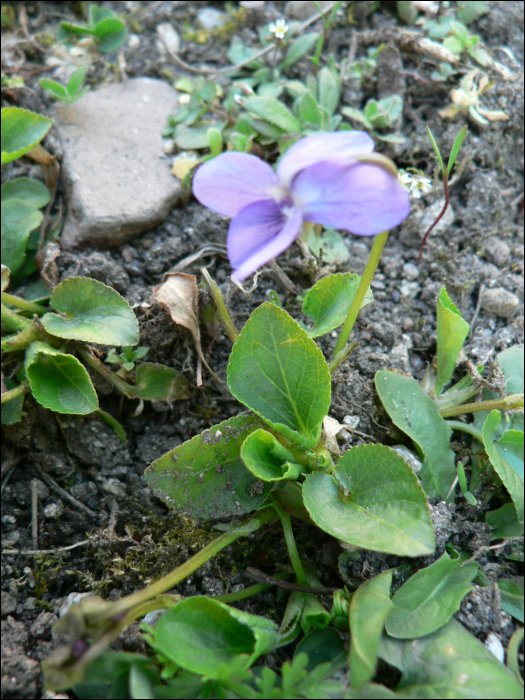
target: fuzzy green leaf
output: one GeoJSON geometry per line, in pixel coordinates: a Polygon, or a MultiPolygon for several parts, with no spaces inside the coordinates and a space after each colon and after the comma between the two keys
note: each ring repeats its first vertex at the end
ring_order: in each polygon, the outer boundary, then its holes
{"type": "Polygon", "coordinates": [[[305,56],[316,43],[320,35],[318,32],[312,32],[303,35],[291,42],[288,48],[284,59],[281,65],[281,70],[285,70],[305,56]]]}
{"type": "Polygon", "coordinates": [[[76,414],[88,414],[98,409],[98,399],[89,375],[83,365],[72,355],[59,352],[45,343],[39,342],[33,342],[26,352],[25,370],[34,398],[43,406],[59,413],[76,414]]]}
{"type": "Polygon", "coordinates": [[[300,99],[299,108],[299,117],[303,125],[308,124],[314,125],[318,127],[320,126],[322,120],[322,116],[318,106],[315,100],[309,92],[305,92],[300,99]]]}
{"type": "Polygon", "coordinates": [[[434,540],[428,503],[414,473],[405,461],[394,451],[383,445],[365,445],[348,450],[340,460],[335,471],[335,478],[326,473],[316,472],[308,475],[303,486],[303,501],[312,519],[322,530],[343,541],[358,547],[405,556],[421,556],[434,552],[434,540]]]}
{"type": "Polygon", "coordinates": [[[392,579],[392,570],[388,570],[360,585],[358,589],[353,593],[350,606],[350,620],[351,642],[349,659],[350,675],[350,681],[353,688],[359,688],[371,680],[375,673],[379,643],[384,626],[385,619],[392,606],[390,598],[390,590],[392,579]]]}
{"type": "Polygon", "coordinates": [[[301,124],[284,104],[277,99],[267,96],[257,96],[249,98],[246,102],[244,107],[246,111],[253,114],[274,126],[287,132],[301,132],[301,124]]]}
{"type": "Polygon", "coordinates": [[[138,322],[130,306],[120,294],[113,289],[93,279],[81,277],[74,277],[65,280],[54,289],[50,303],[51,307],[61,314],[48,313],[42,319],[43,326],[51,334],[62,338],[115,346],[136,345],[139,341],[139,331],[138,322]]]}
{"type": "Polygon", "coordinates": [[[454,371],[457,358],[470,329],[469,324],[463,320],[460,313],[443,286],[440,290],[438,297],[437,308],[437,380],[435,390],[436,395],[440,394],[443,387],[451,378],[454,371]]]}
{"type": "Polygon", "coordinates": [[[247,322],[233,348],[227,370],[228,384],[233,395],[275,429],[304,449],[315,446],[320,438],[322,422],[327,413],[330,404],[331,382],[328,366],[321,351],[285,310],[267,302],[255,310],[247,322]]]}
{"type": "Polygon", "coordinates": [[[151,464],[146,470],[144,476],[150,488],[171,507],[195,517],[208,519],[242,514],[258,508],[266,499],[272,487],[255,479],[242,462],[240,452],[242,444],[249,434],[261,427],[261,422],[253,416],[237,416],[207,430],[184,443],[151,464]]]}
{"type": "Polygon", "coordinates": [[[497,357],[498,363],[504,373],[506,382],[506,392],[510,394],[515,394],[524,393],[524,352],[523,348],[515,347],[511,347],[499,353],[497,357]]]}
{"type": "Polygon", "coordinates": [[[340,87],[339,82],[336,76],[331,69],[326,66],[321,69],[318,76],[319,92],[319,104],[331,115],[333,115],[339,103],[340,93],[340,87]]]}
{"type": "Polygon", "coordinates": [[[383,406],[396,426],[409,436],[420,448],[424,456],[423,468],[419,474],[428,497],[442,496],[446,497],[456,476],[454,452],[450,449],[451,428],[441,416],[437,404],[424,393],[416,380],[388,371],[378,371],[375,378],[376,387],[383,406]]]}
{"type": "Polygon", "coordinates": [[[503,455],[501,451],[497,449],[495,442],[495,437],[497,437],[497,430],[501,421],[501,415],[499,411],[493,410],[486,419],[482,429],[483,441],[487,454],[495,470],[505,486],[511,497],[515,506],[519,522],[523,524],[524,518],[524,496],[523,491],[524,485],[524,481],[503,455]]]}
{"type": "Polygon", "coordinates": [[[33,112],[16,107],[10,107],[1,109],[1,165],[6,164],[25,154],[40,142],[52,126],[53,120],[33,112]]]}
{"type": "MultiPolygon", "coordinates": [[[[340,273],[324,277],[311,288],[306,295],[302,307],[303,313],[314,321],[314,326],[311,330],[305,329],[308,335],[312,338],[318,337],[326,334],[338,327],[343,323],[347,316],[361,278],[356,275],[348,273],[340,273]]],[[[365,299],[361,308],[373,302],[372,291],[368,290],[365,299]]]]}
{"type": "Polygon", "coordinates": [[[453,559],[445,552],[441,558],[428,567],[419,570],[396,592],[392,600],[393,605],[386,618],[386,630],[391,637],[410,639],[422,637],[435,631],[447,623],[460,606],[461,601],[472,588],[471,582],[477,573],[479,566],[475,563],[461,567],[459,558],[453,559]]]}

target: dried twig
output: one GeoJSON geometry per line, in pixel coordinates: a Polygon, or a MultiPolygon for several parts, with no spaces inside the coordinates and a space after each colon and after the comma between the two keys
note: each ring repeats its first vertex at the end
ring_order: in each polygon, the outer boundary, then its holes
{"type": "Polygon", "coordinates": [[[31,519],[32,529],[32,539],[33,549],[36,550],[38,549],[38,479],[31,479],[31,513],[32,521],[31,519]]]}
{"type": "Polygon", "coordinates": [[[282,580],[274,578],[257,569],[248,566],[244,573],[245,577],[267,585],[273,585],[288,590],[321,595],[324,594],[330,594],[336,592],[339,588],[311,587],[304,587],[282,580]]]}
{"type": "Polygon", "coordinates": [[[468,559],[459,566],[465,566],[475,560],[483,553],[489,551],[496,550],[500,550],[506,546],[511,540],[523,539],[523,536],[517,536],[515,537],[510,537],[504,538],[504,541],[502,543],[494,545],[486,545],[482,546],[468,559]]]}
{"type": "Polygon", "coordinates": [[[33,467],[41,478],[54,490],[76,507],[83,511],[92,518],[98,518],[98,515],[88,507],[72,496],[66,491],[59,486],[53,478],[42,470],[40,466],[36,463],[34,456],[33,458],[33,467]]]}
{"type": "MultiPolygon", "coordinates": [[[[1,552],[2,555],[17,555],[32,556],[40,554],[54,554],[71,550],[75,548],[89,544],[92,541],[88,539],[72,545],[61,547],[54,549],[40,550],[36,549],[32,550],[6,549],[1,552]]],[[[2,546],[5,546],[2,542],[2,546]]]]}

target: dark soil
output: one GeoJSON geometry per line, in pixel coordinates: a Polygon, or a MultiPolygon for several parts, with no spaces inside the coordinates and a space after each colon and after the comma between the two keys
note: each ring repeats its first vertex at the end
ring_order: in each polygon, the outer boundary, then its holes
{"type": "MultiPolygon", "coordinates": [[[[211,523],[195,522],[171,512],[147,488],[141,474],[153,460],[201,431],[246,409],[219,390],[207,375],[202,388],[193,388],[189,399],[169,405],[148,403],[136,417],[137,402],[124,398],[97,376],[94,380],[104,409],[117,416],[128,434],[125,447],[98,418],[54,415],[26,397],[23,421],[3,430],[2,543],[24,550],[32,549],[30,480],[40,479],[38,510],[39,548],[44,551],[90,541],[65,553],[32,555],[2,553],[2,680],[4,697],[42,697],[42,676],[39,664],[58,643],[51,629],[68,594],[93,592],[115,600],[176,567],[218,534],[211,523]],[[70,502],[43,481],[46,473],[76,500],[70,502]]],[[[497,79],[484,98],[486,108],[503,109],[510,119],[482,127],[470,122],[468,146],[462,151],[450,198],[456,219],[444,236],[432,237],[418,266],[417,290],[412,300],[400,294],[407,263],[416,263],[419,244],[408,219],[401,233],[391,235],[373,286],[375,303],[362,311],[353,334],[359,345],[334,378],[332,416],[341,421],[348,415],[360,418],[356,434],[341,449],[373,440],[389,444],[408,443],[381,411],[372,385],[375,371],[392,367],[421,378],[434,353],[436,340],[435,300],[443,283],[468,322],[474,319],[481,285],[501,287],[523,298],[523,187],[523,84],[497,79]],[[486,240],[495,235],[510,247],[510,258],[485,257],[486,240]],[[409,366],[399,351],[400,344],[408,348],[409,366]]],[[[191,337],[153,302],[151,289],[169,269],[210,243],[224,246],[228,222],[191,200],[185,208],[175,208],[165,222],[118,250],[64,253],[57,261],[61,280],[79,274],[96,278],[120,291],[134,308],[141,325],[141,344],[151,348],[148,359],[183,371],[194,387],[197,359],[191,337]]],[[[483,512],[499,507],[500,490],[482,479],[475,493],[479,505],[472,509],[460,495],[456,505],[432,504],[438,544],[436,556],[420,561],[365,552],[344,552],[335,540],[306,524],[294,521],[299,550],[326,586],[356,586],[386,568],[397,567],[395,586],[442,554],[447,540],[474,553],[490,539],[483,512]]],[[[398,153],[385,143],[383,149],[401,167],[418,167],[432,177],[434,162],[424,125],[429,124],[446,154],[464,121],[443,122],[436,112],[447,103],[450,86],[431,82],[428,75],[435,68],[428,59],[402,52],[403,64],[395,77],[406,85],[403,134],[410,138],[410,147],[398,153]]],[[[179,586],[183,595],[224,593],[246,583],[242,571],[250,565],[272,574],[288,562],[281,530],[275,524],[226,550],[179,586]]],[[[139,50],[124,49],[128,77],[150,76],[167,79],[180,73],[168,59],[161,60],[155,43],[157,24],[171,21],[183,34],[183,22],[193,22],[201,5],[223,3],[137,2],[105,4],[127,17],[131,31],[140,32],[139,50]]],[[[287,310],[299,318],[301,304],[279,282],[271,270],[264,270],[253,293],[245,295],[229,281],[230,267],[224,255],[206,253],[183,270],[195,275],[203,264],[218,283],[238,329],[274,289],[287,310]]],[[[470,28],[502,63],[517,72],[523,61],[523,3],[489,2],[490,11],[470,28]]],[[[505,319],[480,311],[464,350],[468,360],[490,367],[496,352],[523,342],[523,315],[505,319]]],[[[515,622],[500,610],[492,587],[476,587],[463,602],[458,619],[481,640],[494,631],[506,646],[515,622]]],[[[47,55],[26,41],[20,44],[29,65],[19,70],[29,90],[2,90],[2,106],[17,105],[45,113],[51,103],[38,85],[37,69],[47,55]]],[[[79,3],[25,2],[11,5],[26,8],[29,32],[54,35],[59,18],[72,18],[79,3]]],[[[215,38],[202,45],[183,39],[180,57],[187,62],[225,65],[228,42],[215,38]]],[[[368,16],[366,2],[357,2],[354,32],[402,26],[390,2],[368,16]]],[[[203,350],[212,368],[224,379],[231,345],[220,329],[213,335],[204,335],[203,350]]],[[[316,280],[294,246],[279,258],[279,264],[299,288],[309,288],[316,280]]],[[[489,582],[522,574],[517,563],[496,558],[488,551],[477,558],[489,582]]],[[[247,610],[280,619],[286,599],[271,589],[244,604],[247,610]]],[[[282,12],[283,2],[267,2],[264,13],[250,16],[239,34],[246,43],[256,42],[256,28],[282,12]]],[[[361,273],[368,256],[370,240],[347,235],[351,262],[338,270],[361,273]]],[[[116,78],[116,56],[109,53],[91,67],[87,78],[92,87],[116,78]]],[[[381,88],[374,78],[362,89],[348,81],[341,102],[359,108],[381,88]]],[[[349,51],[351,27],[336,24],[328,49],[339,62],[349,51]]],[[[115,648],[145,652],[136,623],[117,640],[115,648]]],[[[2,181],[33,169],[20,160],[2,172],[2,181]]],[[[457,442],[457,452],[466,462],[470,453],[470,438],[457,442]]],[[[327,357],[335,344],[335,334],[319,341],[327,357]]],[[[303,77],[310,64],[298,64],[292,71],[303,77]]],[[[279,666],[289,649],[267,661],[279,666]]],[[[366,52],[359,43],[356,59],[366,52]]],[[[60,190],[57,202],[67,205],[60,190]]]]}

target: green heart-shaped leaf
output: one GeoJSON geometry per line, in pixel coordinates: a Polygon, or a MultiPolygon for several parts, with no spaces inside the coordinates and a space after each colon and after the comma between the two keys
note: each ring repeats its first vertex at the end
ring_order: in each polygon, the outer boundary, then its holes
{"type": "Polygon", "coordinates": [[[253,312],[233,347],[228,367],[228,385],[233,395],[275,429],[304,449],[315,446],[320,438],[322,423],[330,404],[331,380],[328,366],[321,351],[285,310],[267,302],[253,312]]]}
{"type": "MultiPolygon", "coordinates": [[[[313,319],[315,325],[311,330],[305,329],[308,335],[313,338],[326,334],[338,327],[345,321],[361,279],[355,274],[345,273],[343,274],[335,274],[324,277],[309,290],[305,297],[302,309],[304,314],[313,319]]],[[[361,308],[373,302],[372,293],[369,289],[361,308]]]]}
{"type": "Polygon", "coordinates": [[[1,165],[6,164],[25,154],[40,142],[52,126],[53,120],[30,111],[15,107],[1,109],[1,165]]]}
{"type": "Polygon", "coordinates": [[[21,200],[30,205],[37,210],[47,205],[50,200],[50,193],[46,185],[38,180],[24,177],[6,182],[1,188],[1,202],[13,199],[21,200]]]}
{"type": "Polygon", "coordinates": [[[340,460],[335,471],[335,478],[328,474],[318,472],[308,475],[303,486],[303,501],[312,519],[322,530],[343,541],[362,548],[406,556],[421,556],[434,552],[434,539],[428,503],[413,471],[397,453],[383,445],[363,445],[347,451],[340,460]]]}
{"type": "Polygon", "coordinates": [[[253,416],[237,416],[207,430],[184,443],[154,462],[146,469],[144,476],[150,488],[171,507],[195,517],[208,519],[242,514],[256,509],[265,501],[273,486],[257,480],[245,467],[240,456],[241,445],[250,433],[261,427],[261,422],[253,416]]]}
{"type": "Polygon", "coordinates": [[[139,341],[139,331],[138,322],[130,306],[120,294],[113,289],[93,279],[81,277],[72,277],[59,284],[52,293],[50,306],[63,315],[48,313],[42,319],[43,326],[50,333],[61,338],[78,340],[86,342],[117,346],[136,345],[139,341]]]}
{"type": "Polygon", "coordinates": [[[173,663],[194,673],[203,674],[210,678],[222,678],[242,669],[248,668],[260,655],[271,653],[277,644],[277,626],[270,620],[238,610],[218,601],[201,596],[197,596],[181,601],[161,616],[152,634],[152,645],[160,650],[173,663]]]}
{"type": "Polygon", "coordinates": [[[249,435],[244,442],[241,449],[241,457],[248,470],[257,478],[267,482],[280,481],[287,479],[296,480],[304,468],[300,464],[294,463],[294,455],[288,450],[270,433],[260,428],[249,435]]]}
{"type": "Polygon", "coordinates": [[[98,399],[89,375],[83,365],[72,355],[59,352],[45,343],[41,342],[33,342],[26,351],[25,370],[34,398],[43,406],[59,413],[76,414],[88,414],[98,409],[98,399]]]}

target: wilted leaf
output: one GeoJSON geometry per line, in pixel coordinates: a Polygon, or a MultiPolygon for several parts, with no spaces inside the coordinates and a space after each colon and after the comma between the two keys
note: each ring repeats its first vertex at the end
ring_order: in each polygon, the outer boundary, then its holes
{"type": "MultiPolygon", "coordinates": [[[[164,278],[162,284],[153,288],[153,295],[156,301],[168,312],[175,323],[184,327],[190,331],[194,339],[196,350],[200,360],[213,378],[219,381],[217,375],[212,371],[203,355],[198,318],[199,293],[195,276],[182,273],[167,273],[164,278]]],[[[197,386],[202,386],[202,378],[199,366],[197,372],[197,386]]]]}

